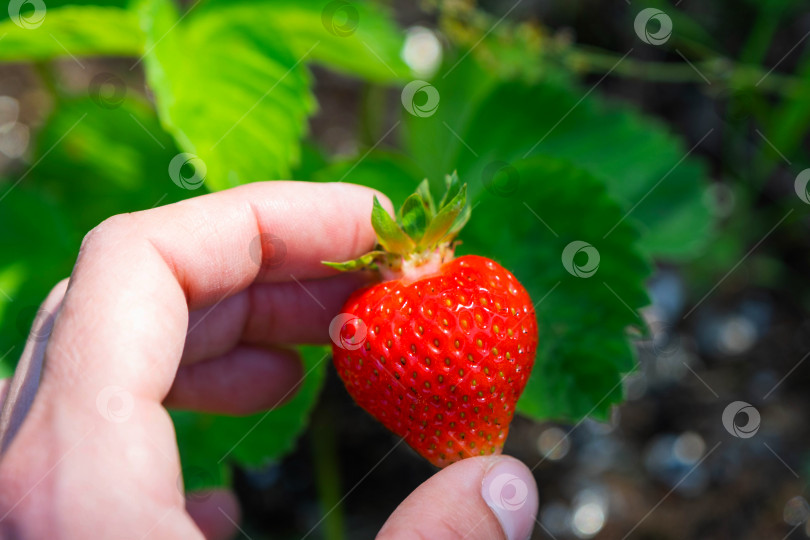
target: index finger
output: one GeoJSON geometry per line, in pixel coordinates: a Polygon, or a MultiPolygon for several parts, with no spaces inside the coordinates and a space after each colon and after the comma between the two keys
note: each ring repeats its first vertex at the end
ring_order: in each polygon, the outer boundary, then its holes
{"type": "Polygon", "coordinates": [[[312,279],[337,273],[321,263],[325,260],[338,261],[348,260],[371,249],[376,241],[370,220],[373,196],[385,197],[365,187],[349,184],[276,181],[251,184],[131,215],[136,222],[137,234],[148,239],[172,267],[187,296],[190,309],[197,309],[221,297],[234,286],[241,290],[253,281],[283,281],[312,279]]]}
{"type": "MultiPolygon", "coordinates": [[[[298,282],[335,273],[320,261],[351,259],[371,249],[376,241],[370,220],[374,191],[357,185],[296,182],[274,182],[252,184],[155,209],[113,218],[92,231],[85,240],[51,338],[51,352],[57,357],[57,344],[75,352],[75,361],[46,365],[43,391],[50,373],[71,381],[77,378],[93,387],[119,380],[159,401],[168,393],[184,344],[189,310],[213,305],[249,286],[254,281],[293,280],[298,282]]],[[[75,396],[81,391],[75,384],[70,387],[75,396]]]]}

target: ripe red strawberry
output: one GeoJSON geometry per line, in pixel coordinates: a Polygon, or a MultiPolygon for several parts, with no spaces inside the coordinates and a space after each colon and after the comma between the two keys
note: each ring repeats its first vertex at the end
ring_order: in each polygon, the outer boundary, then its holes
{"type": "Polygon", "coordinates": [[[375,199],[372,221],[383,251],[375,251],[354,261],[329,265],[345,270],[376,264],[385,281],[357,291],[350,297],[330,328],[335,366],[350,395],[362,407],[432,463],[440,468],[465,457],[500,453],[519,397],[528,380],[534,361],[538,338],[534,310],[528,294],[511,273],[487,258],[471,255],[453,259],[453,239],[469,217],[465,187],[453,176],[448,178],[448,192],[436,210],[425,181],[405,203],[396,223],[375,199]]]}

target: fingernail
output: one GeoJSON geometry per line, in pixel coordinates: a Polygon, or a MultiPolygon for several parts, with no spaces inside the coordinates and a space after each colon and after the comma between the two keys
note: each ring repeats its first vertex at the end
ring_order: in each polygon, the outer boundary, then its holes
{"type": "Polygon", "coordinates": [[[537,490],[535,482],[528,468],[520,462],[511,458],[500,458],[485,475],[482,486],[482,496],[484,500],[496,516],[508,540],[525,540],[530,537],[533,529],[538,502],[537,490]]]}

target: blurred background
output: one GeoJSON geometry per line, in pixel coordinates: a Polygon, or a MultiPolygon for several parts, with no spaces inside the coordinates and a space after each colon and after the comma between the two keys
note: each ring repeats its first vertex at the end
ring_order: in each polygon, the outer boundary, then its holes
{"type": "MultiPolygon", "coordinates": [[[[0,25],[0,373],[10,376],[43,296],[72,268],[82,236],[109,215],[142,210],[250,181],[280,178],[355,182],[377,187],[399,203],[424,176],[437,188],[453,169],[469,184],[475,209],[461,250],[490,255],[514,271],[539,303],[540,354],[504,451],[532,466],[541,493],[535,539],[810,538],[808,384],[810,378],[809,253],[810,6],[802,0],[554,1],[535,0],[386,2],[255,0],[73,2],[11,1],[0,25]],[[586,250],[566,260],[563,247],[582,240],[597,253],[586,250]]],[[[257,419],[175,413],[187,486],[234,485],[243,505],[245,538],[372,538],[395,507],[435,470],[353,404],[319,348],[305,349],[310,375],[300,396],[258,425],[257,419]]]]}

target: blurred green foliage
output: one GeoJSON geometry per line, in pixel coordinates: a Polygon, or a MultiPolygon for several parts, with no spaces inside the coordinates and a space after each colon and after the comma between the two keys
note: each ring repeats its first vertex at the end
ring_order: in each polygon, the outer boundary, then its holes
{"type": "MultiPolygon", "coordinates": [[[[408,117],[406,133],[407,150],[429,178],[440,178],[441,171],[458,169],[460,175],[471,183],[473,196],[483,190],[492,173],[486,172],[493,162],[511,163],[534,156],[547,156],[567,160],[598,178],[610,194],[646,233],[640,241],[640,247],[647,256],[680,259],[696,254],[709,239],[711,220],[709,210],[699,196],[705,184],[706,170],[699,161],[684,158],[688,150],[661,124],[645,117],[627,107],[605,102],[572,82],[550,77],[534,83],[498,80],[472,62],[462,63],[436,84],[441,96],[454,96],[430,118],[408,117]]],[[[528,192],[545,179],[534,175],[523,179],[519,191],[528,192]]]]}
{"type": "MultiPolygon", "coordinates": [[[[574,64],[591,73],[605,59],[589,53],[555,53],[555,62],[542,56],[565,46],[530,27],[505,25],[490,36],[474,28],[493,22],[485,16],[442,22],[451,39],[440,74],[430,81],[440,97],[435,114],[413,115],[397,103],[394,120],[384,99],[368,99],[369,131],[354,156],[331,157],[307,137],[307,122],[317,109],[310,67],[313,63],[361,80],[369,98],[386,86],[398,88],[416,78],[400,57],[404,35],[385,8],[370,2],[335,3],[324,0],[207,0],[184,11],[171,0],[145,0],[128,4],[49,6],[42,27],[24,30],[9,20],[0,22],[0,61],[33,63],[47,76],[50,61],[67,55],[124,57],[125,62],[77,96],[51,81],[52,112],[38,133],[30,165],[0,183],[0,276],[0,354],[10,349],[1,368],[9,374],[38,304],[55,282],[69,274],[83,234],[109,215],[145,209],[246,182],[290,177],[313,181],[348,181],[376,187],[400,204],[424,176],[437,185],[453,169],[469,184],[473,218],[463,233],[461,251],[489,255],[513,271],[534,297],[542,339],[537,364],[518,410],[534,418],[577,420],[588,414],[603,420],[622,396],[622,378],[636,366],[627,328],[643,326],[637,310],[649,302],[644,287],[653,260],[682,261],[699,256],[711,238],[714,217],[706,205],[707,169],[667,127],[628,106],[610,102],[579,82],[574,64]],[[182,172],[206,176],[200,191],[185,189],[169,177],[168,166],[180,152],[199,156],[206,169],[182,172]],[[566,269],[563,252],[574,241],[590,243],[599,253],[598,271],[585,279],[569,269],[590,263],[586,253],[575,254],[566,269]],[[141,94],[132,76],[144,72],[147,94],[141,94]]],[[[303,350],[309,372],[304,388],[290,404],[265,415],[237,419],[183,412],[174,414],[184,467],[194,468],[185,480],[191,488],[228,482],[226,464],[233,459],[253,466],[288,452],[315,402],[327,364],[320,349],[307,347],[303,350]]],[[[697,25],[683,22],[684,39],[701,49],[716,46],[697,25]]],[[[806,100],[786,100],[780,114],[806,114],[806,100]]],[[[788,147],[799,138],[787,121],[780,140],[788,147]]],[[[410,106],[421,105],[426,96],[417,91],[410,106]]]]}

